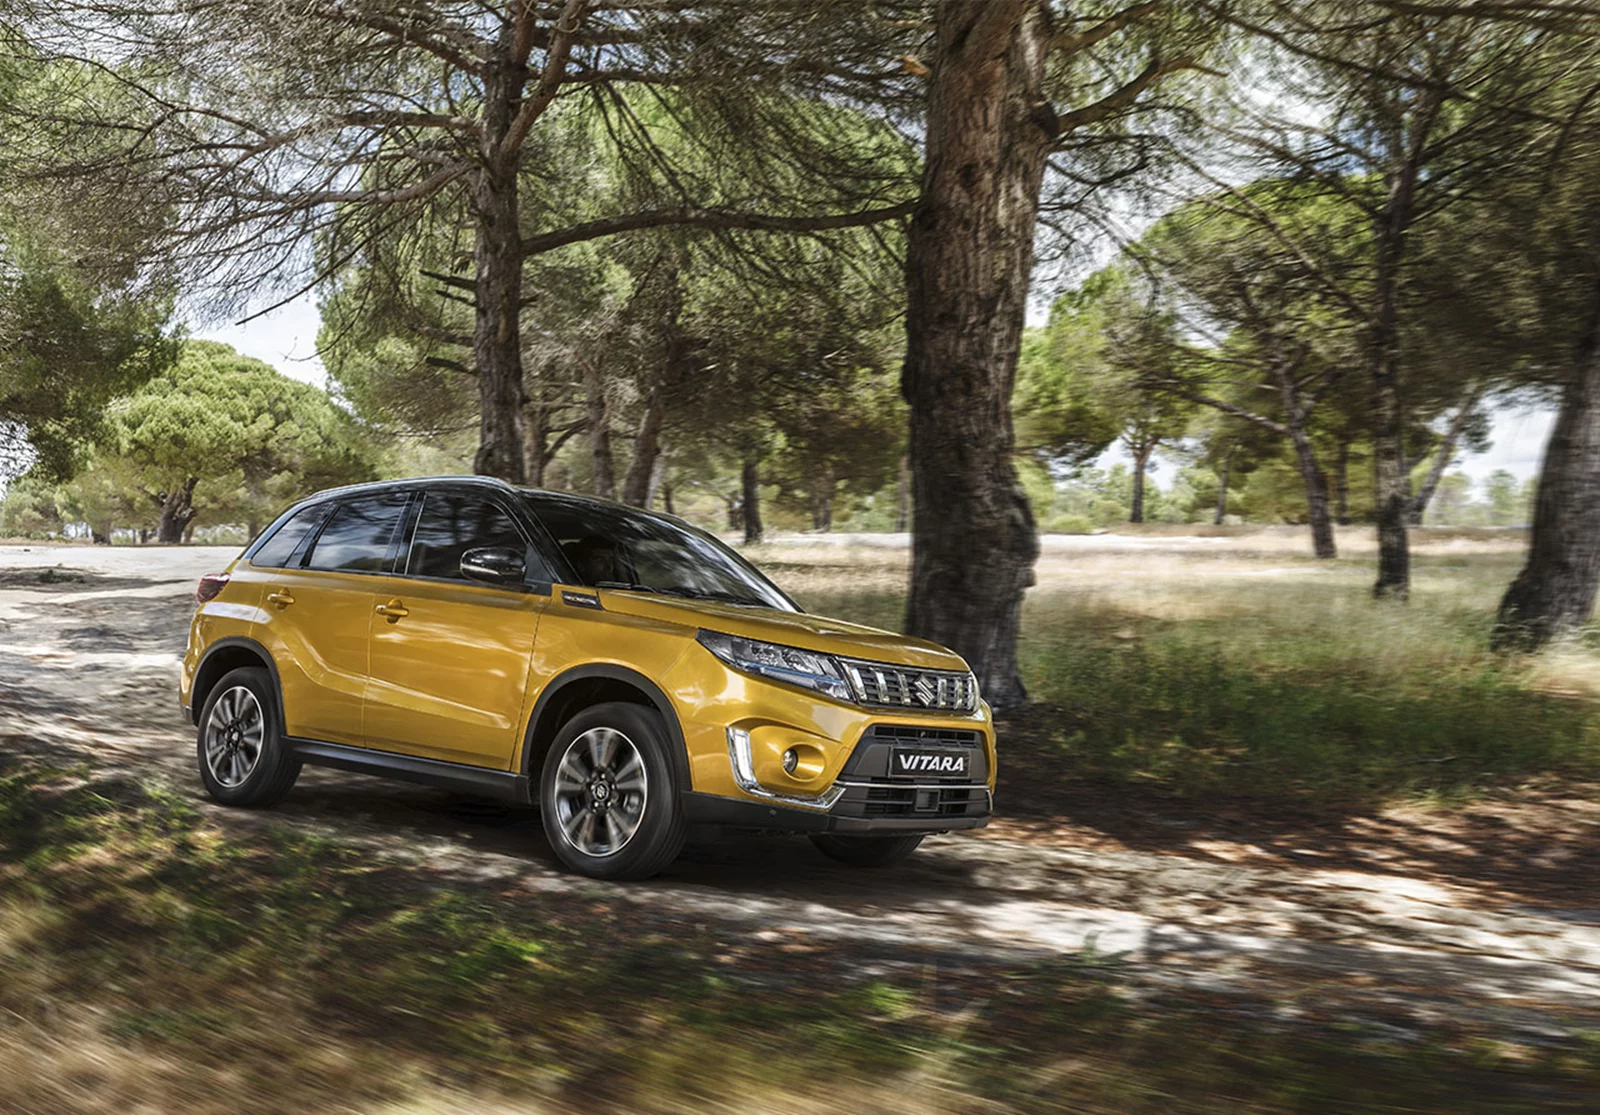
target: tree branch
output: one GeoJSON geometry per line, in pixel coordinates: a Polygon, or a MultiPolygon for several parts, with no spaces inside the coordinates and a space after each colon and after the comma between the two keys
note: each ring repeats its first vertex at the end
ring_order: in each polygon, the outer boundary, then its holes
{"type": "Polygon", "coordinates": [[[1071,53],[1087,49],[1124,28],[1143,19],[1166,5],[1164,0],[1149,0],[1133,5],[1107,18],[1084,32],[1059,31],[1052,39],[1051,50],[1061,50],[1071,53]]]}
{"type": "Polygon", "coordinates": [[[720,230],[750,230],[803,233],[859,227],[906,217],[913,211],[914,203],[906,202],[897,205],[848,213],[789,217],[690,207],[646,211],[585,222],[525,239],[522,244],[523,255],[532,256],[571,244],[600,238],[619,233],[659,227],[687,227],[720,230]]]}
{"type": "MultiPolygon", "coordinates": [[[[539,82],[531,96],[525,99],[501,143],[498,155],[502,169],[508,169],[514,164],[521,146],[530,128],[548,108],[559,91],[564,79],[574,37],[582,21],[588,0],[569,0],[563,8],[547,51],[539,82]]],[[[525,61],[528,53],[519,46],[520,60],[525,61]]],[[[532,18],[525,13],[524,18],[532,18]]]]}

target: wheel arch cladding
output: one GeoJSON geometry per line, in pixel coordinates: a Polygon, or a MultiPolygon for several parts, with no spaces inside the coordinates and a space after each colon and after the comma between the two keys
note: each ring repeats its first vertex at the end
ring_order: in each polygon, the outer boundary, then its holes
{"type": "Polygon", "coordinates": [[[535,704],[524,740],[521,771],[529,780],[530,794],[537,800],[537,787],[545,756],[564,724],[579,711],[600,703],[621,702],[641,705],[658,711],[665,725],[680,792],[691,790],[691,777],[685,738],[675,710],[662,690],[642,674],[624,667],[601,663],[574,667],[560,674],[545,687],[535,704]]]}
{"type": "Polygon", "coordinates": [[[283,722],[282,698],[277,671],[270,655],[261,644],[245,637],[230,637],[216,641],[206,652],[195,672],[190,698],[190,720],[197,724],[212,690],[220,679],[232,670],[249,667],[264,668],[270,674],[279,723],[283,722]]]}

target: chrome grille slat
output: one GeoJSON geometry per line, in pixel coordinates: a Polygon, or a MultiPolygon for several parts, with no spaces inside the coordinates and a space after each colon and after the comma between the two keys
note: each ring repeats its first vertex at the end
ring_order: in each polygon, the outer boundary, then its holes
{"type": "Polygon", "coordinates": [[[952,712],[972,712],[976,707],[976,684],[971,675],[966,673],[903,667],[880,663],[840,659],[858,701],[867,705],[952,712]]]}

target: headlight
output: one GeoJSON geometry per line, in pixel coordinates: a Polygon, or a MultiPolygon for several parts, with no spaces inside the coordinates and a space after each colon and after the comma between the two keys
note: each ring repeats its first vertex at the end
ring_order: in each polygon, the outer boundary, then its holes
{"type": "Polygon", "coordinates": [[[697,637],[699,642],[725,663],[740,671],[811,689],[841,701],[851,701],[852,696],[839,664],[830,656],[796,648],[762,642],[701,629],[697,637]]]}

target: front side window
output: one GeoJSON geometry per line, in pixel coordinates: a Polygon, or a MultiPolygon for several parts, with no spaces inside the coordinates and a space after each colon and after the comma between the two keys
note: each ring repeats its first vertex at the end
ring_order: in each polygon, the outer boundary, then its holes
{"type": "Polygon", "coordinates": [[[391,539],[405,509],[407,497],[403,492],[352,498],[340,504],[316,540],[306,563],[309,568],[321,570],[372,573],[387,572],[391,539]]]}
{"type": "Polygon", "coordinates": [[[528,570],[527,578],[532,581],[544,579],[541,563],[529,549],[523,536],[505,510],[489,500],[473,494],[447,491],[429,491],[412,540],[407,569],[408,576],[466,580],[460,569],[461,559],[468,550],[487,547],[512,549],[524,554],[528,570]]]}
{"type": "Polygon", "coordinates": [[[616,506],[574,500],[547,493],[525,495],[528,504],[558,544],[580,583],[592,587],[618,587],[790,611],[798,610],[765,576],[716,539],[670,520],[616,506]]]}
{"type": "Polygon", "coordinates": [[[261,543],[250,559],[250,563],[257,567],[280,568],[288,564],[300,549],[302,544],[315,529],[327,512],[327,505],[319,503],[299,510],[261,543]]]}

